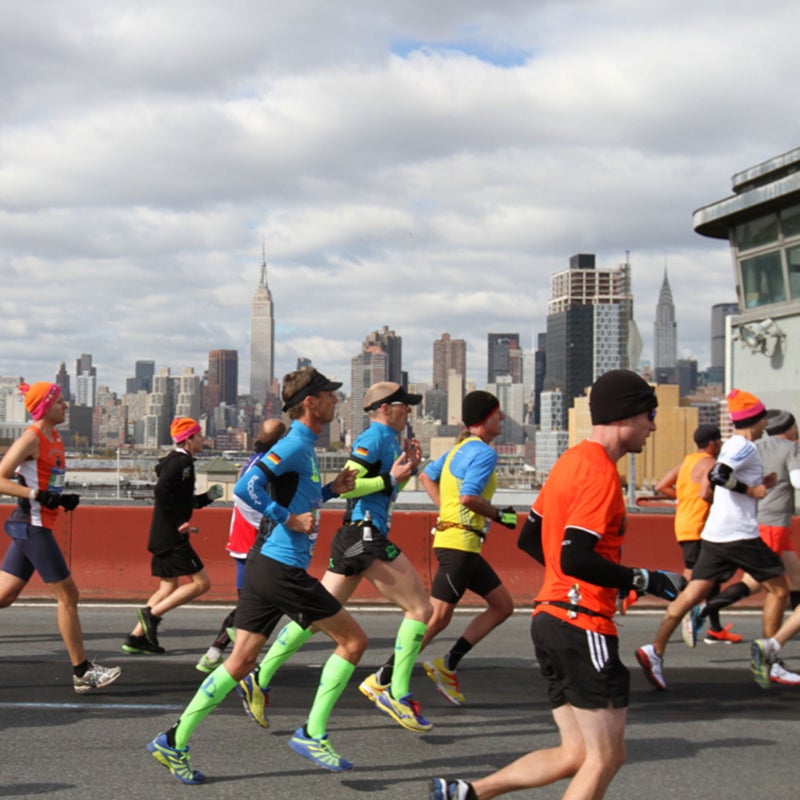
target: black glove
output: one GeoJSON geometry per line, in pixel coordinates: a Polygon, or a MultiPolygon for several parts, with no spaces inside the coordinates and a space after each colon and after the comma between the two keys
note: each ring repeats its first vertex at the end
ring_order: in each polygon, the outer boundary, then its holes
{"type": "Polygon", "coordinates": [[[641,593],[646,592],[667,600],[674,600],[687,584],[686,578],[679,574],[662,570],[650,571],[639,568],[634,568],[633,588],[641,593]]]}
{"type": "Polygon", "coordinates": [[[517,524],[517,514],[513,507],[510,506],[503,509],[498,509],[498,516],[495,521],[500,524],[509,529],[514,530],[517,524]]]}
{"type": "Polygon", "coordinates": [[[48,509],[55,510],[60,506],[61,495],[57,493],[46,490],[38,490],[35,496],[35,500],[48,509]]]}
{"type": "Polygon", "coordinates": [[[67,511],[72,511],[77,507],[80,501],[80,495],[67,493],[60,495],[60,505],[67,511]]]}

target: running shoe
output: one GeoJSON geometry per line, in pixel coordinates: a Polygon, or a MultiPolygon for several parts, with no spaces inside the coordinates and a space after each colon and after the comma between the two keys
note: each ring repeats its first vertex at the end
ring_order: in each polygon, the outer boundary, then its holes
{"type": "Polygon", "coordinates": [[[705,643],[711,645],[718,643],[732,644],[737,643],[741,643],[743,639],[742,635],[731,632],[732,623],[729,623],[720,630],[716,631],[709,629],[706,633],[704,640],[705,643]]]}
{"type": "Polygon", "coordinates": [[[147,749],[156,761],[167,768],[178,781],[185,784],[198,784],[205,780],[203,773],[192,769],[189,762],[189,747],[180,749],[169,746],[166,733],[161,733],[147,745],[147,749]]]}
{"type": "Polygon", "coordinates": [[[656,653],[653,645],[649,644],[639,648],[635,652],[635,656],[644,673],[648,681],[658,689],[663,691],[667,689],[667,685],[663,676],[663,658],[656,653]]]}
{"type": "Polygon", "coordinates": [[[777,654],[774,650],[769,639],[756,639],[751,644],[751,671],[757,684],[762,688],[766,689],[770,687],[770,679],[771,669],[773,665],[777,660],[777,654]]]}
{"type": "Polygon", "coordinates": [[[318,738],[310,738],[302,726],[296,732],[288,744],[292,750],[323,768],[336,772],[352,769],[353,764],[337,754],[333,749],[326,734],[318,738]]]}
{"type": "Polygon", "coordinates": [[[448,781],[442,778],[434,778],[429,781],[429,800],[476,800],[477,797],[471,784],[465,781],[459,779],[448,781]]]}
{"type": "Polygon", "coordinates": [[[124,651],[130,654],[164,654],[166,650],[162,647],[153,645],[143,636],[128,635],[121,648],[124,651]]]}
{"type": "Polygon", "coordinates": [[[222,653],[217,650],[215,655],[210,651],[204,654],[195,666],[197,670],[207,674],[212,672],[224,662],[224,657],[222,653]]]}
{"type": "Polygon", "coordinates": [[[770,680],[772,683],[795,686],[800,684],[800,675],[792,672],[787,669],[782,661],[778,660],[773,663],[770,668],[770,680]]]}
{"type": "Polygon", "coordinates": [[[138,620],[143,629],[144,636],[153,646],[158,647],[157,628],[162,619],[153,615],[150,607],[145,607],[137,610],[137,614],[138,620]]]}
{"type": "Polygon", "coordinates": [[[432,729],[433,725],[422,716],[420,704],[414,700],[411,692],[398,699],[393,698],[390,691],[383,691],[379,696],[376,702],[377,708],[386,714],[404,728],[416,732],[425,732],[432,729]]]}
{"type": "Polygon", "coordinates": [[[459,683],[456,673],[446,668],[444,662],[444,658],[439,658],[429,662],[424,662],[423,666],[427,675],[436,685],[437,691],[450,702],[458,707],[463,704],[465,699],[460,690],[459,683]]]}
{"type": "Polygon", "coordinates": [[[359,684],[359,691],[372,702],[376,702],[382,693],[388,688],[389,684],[381,684],[378,682],[377,673],[372,673],[359,684]]]}
{"type": "Polygon", "coordinates": [[[701,606],[695,604],[684,616],[682,622],[682,636],[685,643],[688,647],[692,648],[696,647],[698,635],[704,624],[704,619],[701,615],[701,606]]]}
{"type": "Polygon", "coordinates": [[[93,663],[89,663],[89,666],[83,676],[79,677],[73,675],[73,687],[75,692],[80,694],[87,693],[92,691],[112,684],[120,677],[122,671],[120,667],[106,667],[93,663]]]}
{"type": "Polygon", "coordinates": [[[258,684],[258,670],[256,669],[241,679],[236,687],[237,693],[241,699],[246,715],[263,728],[270,728],[270,723],[266,713],[266,708],[269,704],[269,688],[263,690],[258,684]]]}

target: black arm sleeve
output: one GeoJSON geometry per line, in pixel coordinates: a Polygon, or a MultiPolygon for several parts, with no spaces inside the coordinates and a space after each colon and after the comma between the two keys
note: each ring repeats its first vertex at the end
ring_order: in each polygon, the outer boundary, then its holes
{"type": "Polygon", "coordinates": [[[595,552],[595,547],[599,538],[589,532],[568,526],[566,530],[561,553],[561,568],[565,574],[598,586],[618,588],[628,591],[632,588],[633,569],[612,562],[595,552]]]}
{"type": "Polygon", "coordinates": [[[709,473],[709,480],[713,485],[722,487],[743,494],[747,492],[747,485],[741,481],[736,480],[733,476],[733,469],[727,464],[716,462],[709,473]]]}
{"type": "Polygon", "coordinates": [[[518,548],[532,557],[543,566],[545,562],[542,544],[542,518],[532,510],[531,510],[520,531],[517,544],[518,548]]]}

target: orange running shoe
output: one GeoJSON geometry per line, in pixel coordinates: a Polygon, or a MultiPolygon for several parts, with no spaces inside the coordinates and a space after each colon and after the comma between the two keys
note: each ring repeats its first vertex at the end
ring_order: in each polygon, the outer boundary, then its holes
{"type": "Polygon", "coordinates": [[[728,644],[740,643],[743,639],[742,635],[731,632],[732,623],[729,623],[722,629],[718,631],[708,630],[704,639],[705,644],[725,643],[728,644]]]}

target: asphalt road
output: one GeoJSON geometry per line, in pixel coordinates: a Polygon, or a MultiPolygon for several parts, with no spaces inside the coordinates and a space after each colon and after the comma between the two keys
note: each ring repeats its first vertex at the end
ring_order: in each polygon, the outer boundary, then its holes
{"type": "MultiPolygon", "coordinates": [[[[262,730],[245,717],[234,692],[196,731],[192,741],[192,764],[208,775],[205,785],[183,787],[145,751],[146,743],[175,720],[203,678],[193,665],[209,644],[225,611],[219,608],[186,607],[169,614],[159,633],[168,653],[162,656],[128,656],[118,648],[135,621],[133,606],[81,606],[81,614],[89,655],[104,664],[122,664],[125,673],[113,687],[80,697],[71,689],[71,674],[56,627],[54,606],[21,604],[0,612],[0,798],[37,798],[45,795],[68,800],[100,800],[136,798],[273,798],[291,800],[314,798],[426,798],[429,776],[481,777],[528,750],[555,745],[554,727],[531,650],[528,614],[519,612],[466,657],[458,674],[468,703],[460,709],[446,704],[418,666],[412,687],[434,729],[421,735],[403,730],[374,709],[357,691],[357,683],[390,651],[399,612],[356,610],[371,645],[333,714],[329,731],[336,750],[356,764],[352,771],[336,774],[321,770],[294,754],[285,743],[304,719],[317,685],[320,665],[332,649],[328,641],[316,636],[275,678],[270,706],[271,730],[262,730]]],[[[632,672],[632,694],[627,727],[628,759],[606,795],[612,798],[796,798],[800,781],[798,754],[800,687],[758,688],[748,673],[749,645],[700,645],[692,651],[677,638],[670,646],[666,663],[667,693],[656,692],[642,677],[632,651],[651,637],[659,615],[636,611],[623,619],[620,633],[624,657],[632,672]]],[[[751,612],[726,616],[748,640],[759,633],[760,617],[751,612]]],[[[451,628],[430,646],[431,655],[442,655],[467,620],[457,615],[451,628]]],[[[564,783],[517,796],[560,798],[564,783]]],[[[787,646],[788,666],[800,670],[800,641],[787,646]]]]}

